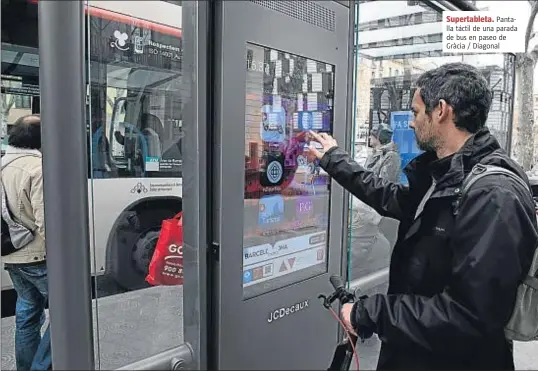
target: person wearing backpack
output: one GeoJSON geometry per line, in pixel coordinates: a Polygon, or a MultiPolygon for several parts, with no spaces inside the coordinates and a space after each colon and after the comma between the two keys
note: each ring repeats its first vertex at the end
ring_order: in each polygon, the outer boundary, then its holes
{"type": "Polygon", "coordinates": [[[6,152],[2,159],[2,196],[7,202],[2,207],[2,225],[8,227],[9,236],[5,235],[6,230],[2,227],[2,259],[6,270],[9,274],[17,294],[16,313],[15,351],[17,370],[46,370],[52,368],[49,326],[42,337],[40,332],[45,320],[45,310],[48,300],[48,289],[45,240],[43,190],[40,120],[39,115],[28,115],[18,119],[10,129],[6,152]],[[5,251],[8,244],[3,242],[10,238],[13,251],[5,251]]]}
{"type": "Polygon", "coordinates": [[[417,79],[412,105],[414,119],[410,126],[414,129],[417,143],[424,152],[409,163],[405,170],[410,186],[386,181],[354,162],[330,135],[310,133],[312,137],[323,146],[324,155],[311,145],[310,152],[319,158],[321,167],[340,185],[384,216],[400,220],[398,238],[391,257],[388,293],[361,297],[356,303],[343,305],[341,315],[346,326],[363,339],[376,333],[382,342],[377,369],[514,369],[513,339],[531,340],[537,337],[538,329],[536,297],[536,270],[538,231],[534,202],[528,187],[528,179],[520,166],[510,158],[485,126],[492,99],[492,93],[486,80],[476,68],[462,63],[450,63],[426,72],[417,79]]]}

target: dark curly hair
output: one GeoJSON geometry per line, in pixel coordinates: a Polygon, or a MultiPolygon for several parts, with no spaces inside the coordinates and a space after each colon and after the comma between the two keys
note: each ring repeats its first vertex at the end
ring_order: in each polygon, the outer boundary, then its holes
{"type": "Polygon", "coordinates": [[[470,65],[462,63],[449,63],[426,72],[420,76],[416,82],[416,86],[420,89],[420,95],[426,106],[426,113],[431,113],[443,98],[453,109],[454,115],[454,120],[456,127],[463,129],[471,133],[475,133],[485,126],[492,100],[492,93],[487,81],[478,69],[470,65]]]}

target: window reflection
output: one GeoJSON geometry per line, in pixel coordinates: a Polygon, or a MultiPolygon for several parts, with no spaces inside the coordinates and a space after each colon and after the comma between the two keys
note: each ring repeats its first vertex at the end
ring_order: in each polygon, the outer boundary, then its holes
{"type": "MultiPolygon", "coordinates": [[[[87,101],[89,164],[93,268],[97,277],[95,287],[97,319],[95,323],[100,352],[96,356],[103,369],[115,369],[180,345],[183,341],[183,285],[161,286],[159,279],[146,280],[158,240],[168,232],[164,222],[174,218],[183,209],[182,162],[183,115],[185,96],[190,90],[183,72],[183,10],[178,1],[92,1],[87,8],[87,101]],[[150,337],[150,343],[139,340],[150,337]]],[[[174,238],[181,240],[180,233],[175,229],[174,238]]],[[[193,277],[185,277],[186,282],[192,282],[193,277]]],[[[167,273],[153,270],[154,275],[167,273]]],[[[196,301],[195,296],[186,300],[196,301]]]]}
{"type": "Polygon", "coordinates": [[[105,16],[99,16],[89,18],[89,25],[92,44],[90,60],[91,96],[91,113],[92,172],[93,178],[117,178],[174,177],[181,176],[182,153],[181,148],[182,128],[181,72],[181,31],[155,24],[120,22],[112,22],[105,16]]]}
{"type": "MultiPolygon", "coordinates": [[[[355,158],[359,163],[366,164],[371,160],[374,151],[369,144],[370,132],[379,125],[388,125],[394,129],[393,139],[401,156],[401,169],[419,153],[412,131],[407,130],[411,101],[415,90],[414,81],[424,72],[444,64],[458,61],[474,65],[483,73],[493,92],[493,101],[486,124],[504,148],[508,149],[511,136],[514,71],[514,57],[510,55],[495,54],[479,55],[450,55],[442,53],[442,14],[417,2],[376,2],[359,2],[357,48],[356,83],[355,136],[353,145],[355,158]]],[[[358,215],[365,212],[368,207],[353,197],[350,204],[349,269],[349,279],[354,280],[375,273],[389,265],[391,249],[396,239],[397,221],[371,216],[366,224],[357,221],[358,215]]],[[[398,182],[407,183],[402,172],[398,182]]]]}

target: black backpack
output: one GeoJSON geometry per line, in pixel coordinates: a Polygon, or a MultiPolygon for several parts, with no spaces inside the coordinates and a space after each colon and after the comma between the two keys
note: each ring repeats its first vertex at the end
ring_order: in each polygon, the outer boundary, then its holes
{"type": "Polygon", "coordinates": [[[11,238],[9,232],[8,225],[2,217],[1,219],[1,256],[5,256],[17,251],[17,250],[12,243],[11,238]]]}
{"type": "MultiPolygon", "coordinates": [[[[515,303],[511,317],[504,329],[506,339],[525,342],[538,340],[538,248],[535,247],[535,251],[529,271],[518,287],[516,297],[515,303]]],[[[532,191],[526,183],[517,175],[513,172],[507,169],[498,166],[478,164],[473,167],[471,172],[464,181],[461,194],[459,198],[460,200],[469,190],[475,182],[484,177],[491,175],[505,175],[515,180],[528,190],[532,196],[532,191]]],[[[456,213],[459,206],[459,200],[456,206],[456,213]]]]}

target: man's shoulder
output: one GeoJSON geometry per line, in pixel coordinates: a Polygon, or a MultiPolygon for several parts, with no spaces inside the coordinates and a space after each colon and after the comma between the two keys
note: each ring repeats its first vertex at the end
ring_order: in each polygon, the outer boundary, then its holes
{"type": "Polygon", "coordinates": [[[509,170],[513,172],[517,175],[524,178],[526,177],[525,172],[521,166],[513,159],[502,149],[498,149],[483,157],[479,162],[480,164],[485,165],[496,166],[504,168],[509,170]]]}
{"type": "MultiPolygon", "coordinates": [[[[461,196],[463,202],[472,207],[477,207],[487,209],[486,205],[496,205],[499,207],[510,207],[523,208],[528,212],[534,214],[535,204],[530,189],[526,180],[519,178],[519,175],[511,169],[501,168],[512,172],[495,172],[491,170],[498,170],[493,167],[488,174],[487,173],[468,175],[467,178],[476,177],[472,183],[467,179],[468,184],[464,183],[461,196]]],[[[511,213],[506,208],[503,212],[511,213]]]]}
{"type": "Polygon", "coordinates": [[[24,156],[18,160],[20,166],[23,166],[28,169],[28,170],[33,172],[42,170],[42,158],[37,156],[24,156]]]}
{"type": "Polygon", "coordinates": [[[507,187],[510,189],[524,190],[526,192],[530,193],[530,186],[528,177],[524,170],[516,161],[512,159],[503,151],[496,151],[485,158],[473,167],[466,177],[467,182],[472,177],[478,178],[477,181],[482,185],[493,187],[498,186],[502,188],[507,187]]]}
{"type": "Polygon", "coordinates": [[[23,172],[29,175],[42,175],[42,158],[39,156],[30,155],[26,156],[17,156],[14,158],[7,154],[2,158],[2,164],[7,163],[3,169],[5,170],[12,169],[18,171],[23,172]]]}

